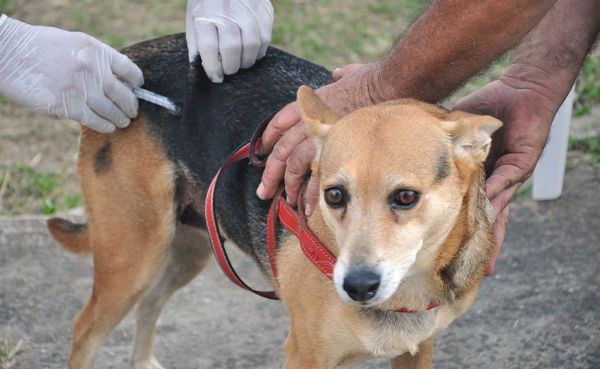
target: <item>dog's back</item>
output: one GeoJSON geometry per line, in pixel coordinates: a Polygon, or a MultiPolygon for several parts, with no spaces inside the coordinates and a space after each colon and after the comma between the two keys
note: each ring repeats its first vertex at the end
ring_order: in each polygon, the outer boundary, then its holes
{"type": "MultiPolygon", "coordinates": [[[[252,68],[227,77],[222,85],[210,83],[201,67],[189,67],[184,33],[137,44],[123,51],[143,70],[145,82],[143,87],[169,97],[182,109],[179,116],[159,107],[140,100],[139,115],[128,128],[109,135],[102,135],[85,128],[82,132],[78,166],[88,223],[80,226],[57,218],[49,220],[49,231],[69,251],[93,253],[95,267],[94,288],[87,304],[76,319],[69,368],[90,369],[95,354],[106,335],[139,300],[133,363],[136,368],[159,368],[152,352],[152,333],[159,313],[169,296],[201,271],[211,254],[206,235],[203,202],[210,179],[232,150],[250,138],[257,126],[294,99],[299,85],[319,86],[329,82],[330,74],[323,68],[273,48],[252,68]]],[[[215,209],[222,232],[261,264],[266,259],[264,218],[268,204],[255,196],[261,170],[243,163],[233,167],[222,177],[215,195],[215,209]]]]}

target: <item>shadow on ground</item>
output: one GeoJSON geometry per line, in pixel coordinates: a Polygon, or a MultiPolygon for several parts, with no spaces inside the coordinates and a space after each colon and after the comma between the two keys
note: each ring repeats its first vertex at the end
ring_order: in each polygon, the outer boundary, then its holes
{"type": "MultiPolygon", "coordinates": [[[[437,342],[433,367],[438,368],[600,368],[600,213],[600,168],[585,164],[580,164],[567,173],[564,197],[554,202],[536,203],[526,198],[519,198],[514,202],[508,236],[494,276],[484,281],[477,303],[468,314],[453,324],[437,342]]],[[[65,368],[70,346],[71,322],[91,290],[92,277],[91,261],[62,251],[47,235],[42,218],[0,218],[0,345],[11,347],[22,341],[13,368],[65,368]]],[[[213,263],[203,274],[176,295],[168,305],[157,328],[156,343],[157,356],[168,369],[217,368],[237,369],[256,368],[282,368],[283,358],[281,347],[287,331],[287,315],[280,304],[255,297],[231,285],[213,263]]],[[[98,358],[96,368],[127,368],[133,329],[132,316],[128,317],[111,335],[98,358]]],[[[386,368],[385,362],[375,362],[359,368],[386,368]]],[[[252,273],[250,262],[242,262],[242,273],[252,273]]]]}

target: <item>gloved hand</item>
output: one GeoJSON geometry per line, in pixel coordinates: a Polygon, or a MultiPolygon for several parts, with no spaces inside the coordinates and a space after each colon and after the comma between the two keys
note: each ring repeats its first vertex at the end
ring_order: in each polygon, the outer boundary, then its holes
{"type": "Polygon", "coordinates": [[[115,127],[126,127],[137,114],[138,108],[137,98],[132,94],[132,87],[143,85],[143,76],[141,70],[124,55],[92,37],[82,33],[70,32],[55,28],[29,25],[2,15],[0,19],[0,93],[16,102],[38,111],[64,118],[74,119],[99,132],[106,133],[114,131],[115,127]]]}
{"type": "Polygon", "coordinates": [[[209,79],[214,82],[222,82],[224,74],[230,75],[236,73],[240,68],[248,68],[265,55],[267,48],[270,43],[274,15],[273,8],[269,0],[188,0],[186,23],[186,36],[190,63],[199,53],[202,60],[202,65],[209,79]]]}

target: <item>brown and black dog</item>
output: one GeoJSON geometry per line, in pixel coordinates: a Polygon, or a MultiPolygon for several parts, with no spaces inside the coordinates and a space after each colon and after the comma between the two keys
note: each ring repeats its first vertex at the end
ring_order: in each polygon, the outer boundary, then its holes
{"type": "Polygon", "coordinates": [[[249,138],[256,127],[297,95],[300,112],[318,152],[313,165],[313,174],[319,178],[321,195],[318,206],[307,222],[320,241],[336,256],[333,283],[304,256],[295,237],[282,229],[278,233],[277,284],[271,271],[265,245],[265,222],[269,204],[254,196],[262,171],[245,163],[235,165],[222,176],[215,194],[215,212],[224,237],[255,259],[287,307],[292,320],[285,348],[287,369],[329,369],[371,357],[389,357],[393,368],[430,368],[433,340],[443,329],[472,305],[492,247],[490,232],[492,214],[485,195],[483,165],[489,149],[491,135],[501,124],[495,119],[446,110],[410,99],[364,108],[341,118],[321,101],[306,85],[316,88],[328,82],[330,74],[322,68],[273,48],[253,68],[225,78],[224,84],[211,84],[200,67],[189,69],[184,35],[174,35],[136,45],[124,51],[143,69],[147,88],[173,98],[183,109],[180,117],[142,102],[139,116],[127,129],[105,136],[83,128],[78,165],[87,217],[86,225],[78,225],[56,218],[49,221],[50,232],[67,250],[93,254],[95,279],[91,297],[75,321],[70,369],[90,369],[94,356],[107,335],[138,302],[133,362],[134,369],[162,369],[152,352],[152,336],[157,319],[168,298],[197,275],[211,258],[202,202],[213,175],[233,149],[249,138]],[[402,307],[419,311],[410,314],[396,311],[402,307]],[[428,310],[432,301],[440,305],[428,310]]]}

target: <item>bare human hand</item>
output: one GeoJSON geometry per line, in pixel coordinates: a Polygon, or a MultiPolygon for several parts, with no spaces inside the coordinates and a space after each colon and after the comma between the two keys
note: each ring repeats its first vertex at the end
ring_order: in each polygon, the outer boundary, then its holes
{"type": "Polygon", "coordinates": [[[486,165],[488,176],[486,183],[486,191],[496,215],[496,220],[493,226],[496,248],[494,253],[487,266],[486,275],[492,275],[495,263],[504,239],[509,211],[508,205],[512,197],[519,187],[531,176],[549,135],[552,120],[559,106],[552,103],[531,83],[510,77],[510,73],[505,73],[500,79],[490,83],[468,96],[462,99],[455,105],[454,109],[479,114],[486,114],[494,116],[503,122],[503,127],[493,136],[492,147],[486,165]]]}
{"type": "MultiPolygon", "coordinates": [[[[306,137],[296,103],[289,104],[274,116],[262,136],[262,152],[271,152],[266,164],[262,179],[257,191],[258,197],[264,200],[272,198],[275,194],[280,183],[284,180],[287,199],[292,204],[296,204],[298,191],[305,178],[315,154],[312,142],[306,137]]],[[[333,76],[335,82],[316,90],[317,94],[332,108],[341,114],[345,114],[360,107],[371,105],[378,102],[370,86],[375,85],[372,80],[376,66],[372,64],[364,65],[353,64],[334,71],[333,76]]],[[[308,186],[305,201],[305,212],[309,215],[317,204],[318,198],[318,183],[312,178],[308,186]]]]}

